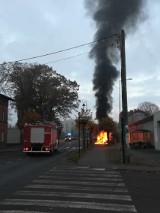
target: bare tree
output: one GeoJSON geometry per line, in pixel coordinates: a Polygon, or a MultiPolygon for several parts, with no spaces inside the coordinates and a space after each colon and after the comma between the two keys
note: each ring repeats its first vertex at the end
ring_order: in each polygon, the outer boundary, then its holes
{"type": "Polygon", "coordinates": [[[145,101],[145,102],[140,103],[137,108],[138,109],[143,111],[149,114],[150,115],[151,115],[160,110],[158,106],[155,104],[154,103],[145,101]]]}

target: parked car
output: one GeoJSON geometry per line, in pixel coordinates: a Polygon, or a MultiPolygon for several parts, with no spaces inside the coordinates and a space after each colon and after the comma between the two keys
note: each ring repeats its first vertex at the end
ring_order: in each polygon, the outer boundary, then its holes
{"type": "Polygon", "coordinates": [[[71,142],[72,141],[71,136],[65,136],[65,142],[71,142]]]}

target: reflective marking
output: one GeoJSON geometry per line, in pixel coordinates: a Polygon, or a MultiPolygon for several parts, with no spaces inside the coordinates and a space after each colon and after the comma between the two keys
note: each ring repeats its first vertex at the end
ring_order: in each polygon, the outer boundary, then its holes
{"type": "MultiPolygon", "coordinates": [[[[84,181],[84,180],[88,181],[92,180],[93,181],[108,181],[117,182],[121,182],[123,181],[122,178],[116,178],[110,177],[102,178],[88,177],[89,178],[85,177],[79,177],[78,180],[80,181],[84,181]]],[[[57,177],[53,175],[42,175],[37,178],[42,179],[54,179],[54,181],[57,177]]],[[[59,175],[58,180],[69,180],[70,182],[71,178],[69,177],[60,177],[59,175]]]]}
{"type": "Polygon", "coordinates": [[[124,212],[137,212],[135,206],[133,205],[126,205],[118,204],[104,203],[86,202],[70,201],[66,201],[48,200],[43,200],[25,199],[7,199],[3,201],[0,201],[0,205],[11,205],[15,206],[19,205],[24,206],[35,206],[50,207],[69,208],[80,208],[87,209],[102,210],[106,210],[124,212]]]}
{"type": "Polygon", "coordinates": [[[63,185],[58,185],[48,184],[50,185],[44,184],[46,185],[40,184],[41,185],[37,184],[30,184],[25,187],[25,188],[40,189],[61,189],[68,190],[85,191],[92,191],[99,192],[97,191],[102,192],[102,191],[105,192],[122,193],[128,193],[128,190],[125,188],[119,187],[118,189],[117,187],[113,188],[107,188],[101,187],[103,188],[96,187],[92,188],[94,187],[73,186],[67,185],[69,186],[63,185]]]}
{"type": "Polygon", "coordinates": [[[82,193],[75,193],[59,192],[52,192],[36,191],[19,191],[14,194],[16,195],[21,195],[38,196],[47,196],[45,197],[49,196],[60,197],[64,196],[62,197],[79,198],[86,198],[97,199],[114,200],[115,200],[132,201],[131,197],[127,195],[118,195],[102,194],[98,194],[82,193]]]}
{"type": "MultiPolygon", "coordinates": [[[[70,180],[66,181],[60,180],[61,181],[55,180],[54,179],[54,184],[58,184],[62,185],[63,184],[78,185],[83,185],[98,186],[118,186],[116,187],[121,186],[125,186],[125,184],[123,183],[111,183],[113,182],[109,183],[107,183],[99,182],[101,183],[97,182],[92,182],[82,181],[84,182],[78,181],[73,181],[71,180],[69,181],[70,180]]],[[[53,180],[33,180],[32,183],[41,183],[52,184],[53,182],[53,180]]]]}

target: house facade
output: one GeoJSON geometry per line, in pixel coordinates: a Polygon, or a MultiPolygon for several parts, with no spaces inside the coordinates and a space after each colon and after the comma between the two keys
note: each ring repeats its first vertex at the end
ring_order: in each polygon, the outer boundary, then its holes
{"type": "Polygon", "coordinates": [[[6,145],[7,141],[7,136],[8,120],[8,102],[9,100],[14,101],[14,100],[4,95],[0,94],[0,146],[6,145]]]}
{"type": "Polygon", "coordinates": [[[154,130],[154,142],[155,148],[156,150],[160,150],[160,111],[156,112],[154,115],[153,124],[154,128],[153,126],[154,130]]]}
{"type": "Polygon", "coordinates": [[[148,114],[142,111],[138,110],[133,110],[135,111],[130,111],[128,114],[128,120],[129,132],[131,132],[137,130],[142,130],[140,131],[146,132],[146,131],[150,132],[150,138],[151,144],[155,149],[156,150],[160,150],[160,111],[157,112],[152,115],[149,116],[148,114]]]}

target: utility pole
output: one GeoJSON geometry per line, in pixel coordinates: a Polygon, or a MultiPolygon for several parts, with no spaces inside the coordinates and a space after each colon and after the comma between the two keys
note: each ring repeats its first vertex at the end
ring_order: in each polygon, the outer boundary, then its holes
{"type": "Polygon", "coordinates": [[[78,138],[79,152],[79,158],[80,156],[80,112],[78,112],[78,138]]]}
{"type": "Polygon", "coordinates": [[[127,96],[126,75],[126,64],[125,47],[125,33],[123,29],[121,31],[120,39],[120,43],[121,61],[121,83],[122,91],[121,89],[122,95],[122,106],[121,121],[121,125],[122,135],[121,133],[122,139],[122,143],[123,159],[123,163],[130,163],[130,159],[128,143],[127,139],[129,138],[127,137],[128,131],[128,113],[127,96]]]}
{"type": "Polygon", "coordinates": [[[83,150],[85,150],[85,109],[84,111],[85,104],[81,105],[83,106],[82,113],[83,111],[82,115],[83,113],[82,123],[83,127],[82,128],[83,132],[82,130],[83,136],[83,150]]]}

